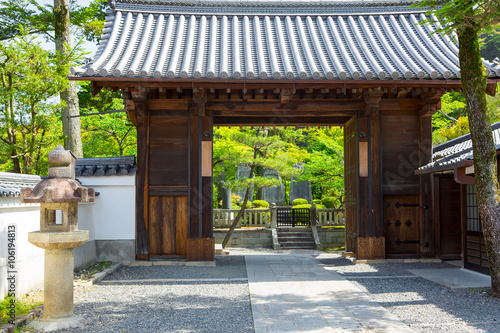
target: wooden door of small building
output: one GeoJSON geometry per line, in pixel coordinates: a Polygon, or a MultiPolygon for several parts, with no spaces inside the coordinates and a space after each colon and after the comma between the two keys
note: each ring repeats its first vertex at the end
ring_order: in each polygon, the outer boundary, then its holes
{"type": "Polygon", "coordinates": [[[464,198],[465,202],[464,209],[464,227],[465,231],[464,250],[464,267],[473,270],[486,274],[490,274],[489,263],[487,255],[485,242],[479,213],[479,209],[477,201],[475,185],[464,185],[464,198]]]}
{"type": "Polygon", "coordinates": [[[462,230],[461,223],[462,219],[461,204],[462,197],[461,190],[461,185],[456,182],[452,174],[443,174],[434,176],[435,205],[436,237],[436,253],[439,258],[449,260],[462,258],[462,230]]]}
{"type": "Polygon", "coordinates": [[[158,256],[186,256],[188,232],[188,181],[189,177],[188,154],[189,131],[188,126],[188,113],[180,111],[153,111],[149,115],[149,134],[148,197],[149,255],[153,257],[158,256]]]}
{"type": "Polygon", "coordinates": [[[386,254],[391,255],[414,255],[420,253],[420,246],[419,195],[386,195],[384,198],[384,234],[386,242],[386,254]]]}
{"type": "Polygon", "coordinates": [[[346,123],[344,130],[344,167],[345,173],[344,177],[345,181],[345,222],[346,252],[357,252],[358,219],[358,151],[356,118],[354,117],[346,123]]]}

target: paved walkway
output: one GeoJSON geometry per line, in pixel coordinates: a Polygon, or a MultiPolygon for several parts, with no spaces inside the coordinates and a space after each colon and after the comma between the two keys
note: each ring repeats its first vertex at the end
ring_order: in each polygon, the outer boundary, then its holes
{"type": "Polygon", "coordinates": [[[309,254],[294,254],[266,255],[256,253],[255,255],[245,255],[251,303],[254,321],[255,332],[355,332],[359,331],[382,332],[413,332],[410,328],[344,278],[338,273],[324,269],[319,262],[309,254]]]}

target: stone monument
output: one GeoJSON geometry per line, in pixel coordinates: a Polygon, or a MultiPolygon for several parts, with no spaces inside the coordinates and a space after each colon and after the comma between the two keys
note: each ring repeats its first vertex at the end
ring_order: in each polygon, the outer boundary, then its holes
{"type": "MultiPolygon", "coordinates": [[[[289,196],[290,200],[290,204],[296,199],[300,198],[305,199],[311,204],[312,198],[312,194],[310,181],[302,181],[298,182],[295,177],[292,177],[290,185],[290,192],[289,196]]],[[[303,163],[298,163],[294,164],[294,168],[304,169],[303,163]]]]}
{"type": "MultiPolygon", "coordinates": [[[[243,164],[238,166],[236,176],[236,180],[237,180],[245,178],[250,178],[250,173],[251,169],[247,164],[243,164]]],[[[239,205],[244,199],[246,191],[246,188],[238,188],[235,194],[241,197],[242,198],[238,201],[239,205]]],[[[250,190],[249,201],[253,201],[253,185],[252,185],[250,190]]]]}
{"type": "Polygon", "coordinates": [[[76,158],[70,151],[66,151],[61,145],[47,155],[50,167],[48,171],[48,178],[42,181],[32,189],[26,188],[21,190],[21,203],[40,203],[40,231],[28,233],[28,240],[36,246],[45,249],[44,282],[44,310],[42,319],[31,323],[28,327],[38,330],[49,331],[83,326],[84,318],[73,314],[73,274],[74,264],[73,249],[86,243],[89,238],[89,230],[78,230],[78,202],[93,202],[95,193],[93,189],[84,187],[74,179],[74,166],[76,158]]]}
{"type": "Polygon", "coordinates": [[[260,189],[260,199],[268,202],[269,203],[274,203],[278,206],[282,206],[284,199],[284,186],[280,177],[275,170],[264,169],[262,176],[266,178],[272,178],[280,180],[280,185],[273,187],[267,187],[260,189]]]}
{"type": "Polygon", "coordinates": [[[225,167],[223,161],[222,164],[222,171],[219,178],[220,182],[219,190],[221,194],[222,202],[222,208],[225,209],[231,209],[232,205],[231,196],[231,189],[224,188],[222,185],[225,181],[225,167]]]}

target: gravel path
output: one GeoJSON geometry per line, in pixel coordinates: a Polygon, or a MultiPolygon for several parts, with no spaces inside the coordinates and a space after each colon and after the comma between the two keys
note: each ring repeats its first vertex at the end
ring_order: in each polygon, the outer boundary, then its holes
{"type": "Polygon", "coordinates": [[[407,270],[431,268],[438,269],[456,267],[445,263],[405,263],[355,264],[350,260],[342,257],[338,254],[328,254],[318,251],[274,251],[267,249],[231,249],[231,256],[217,256],[215,267],[205,267],[173,265],[169,266],[123,267],[78,296],[75,305],[75,313],[88,319],[87,326],[79,330],[65,330],[61,332],[254,332],[245,262],[244,255],[285,255],[289,253],[302,253],[315,257],[325,269],[337,272],[363,291],[370,297],[411,327],[416,332],[500,332],[500,300],[488,297],[489,288],[451,289],[414,275],[407,270]],[[150,279],[163,279],[156,283],[150,279]]]}
{"type": "Polygon", "coordinates": [[[62,330],[58,332],[86,333],[91,332],[238,332],[254,332],[247,281],[226,282],[222,280],[230,278],[246,278],[245,258],[241,256],[225,256],[216,258],[217,267],[189,267],[176,265],[140,267],[123,267],[107,277],[101,282],[93,286],[90,291],[80,296],[75,303],[75,314],[82,315],[88,320],[88,324],[80,329],[62,330]],[[175,279],[177,282],[133,282],[121,283],[112,281],[141,279],[175,279]],[[207,281],[207,279],[222,279],[221,281],[207,281]],[[198,282],[192,279],[206,279],[198,282]]]}
{"type": "Polygon", "coordinates": [[[431,268],[440,269],[457,267],[446,263],[409,263],[353,264],[351,260],[336,255],[320,255],[316,257],[328,269],[334,270],[352,282],[373,299],[410,326],[416,332],[500,332],[500,300],[488,296],[489,288],[467,288],[453,289],[445,287],[420,277],[404,278],[414,275],[407,270],[412,269],[420,269],[431,268]],[[386,276],[391,278],[376,278],[376,277],[386,276]]]}

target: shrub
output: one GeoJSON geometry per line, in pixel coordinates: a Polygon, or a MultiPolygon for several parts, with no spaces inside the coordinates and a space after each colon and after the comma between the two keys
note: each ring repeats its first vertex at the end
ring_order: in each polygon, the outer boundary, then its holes
{"type": "Polygon", "coordinates": [[[252,202],[254,208],[260,208],[267,209],[269,207],[269,203],[263,200],[254,200],[253,203],[252,202]]]}
{"type": "Polygon", "coordinates": [[[302,205],[308,204],[308,201],[305,199],[298,198],[298,199],[293,200],[292,204],[293,206],[302,205]]]}
{"type": "Polygon", "coordinates": [[[295,205],[291,208],[311,208],[311,204],[300,204],[299,205],[295,205]]]}
{"type": "Polygon", "coordinates": [[[327,208],[335,208],[335,198],[333,197],[326,197],[321,200],[322,205],[323,205],[327,208]]]}
{"type": "Polygon", "coordinates": [[[321,201],[323,200],[319,199],[313,199],[312,202],[316,204],[321,204],[321,201]]]}

